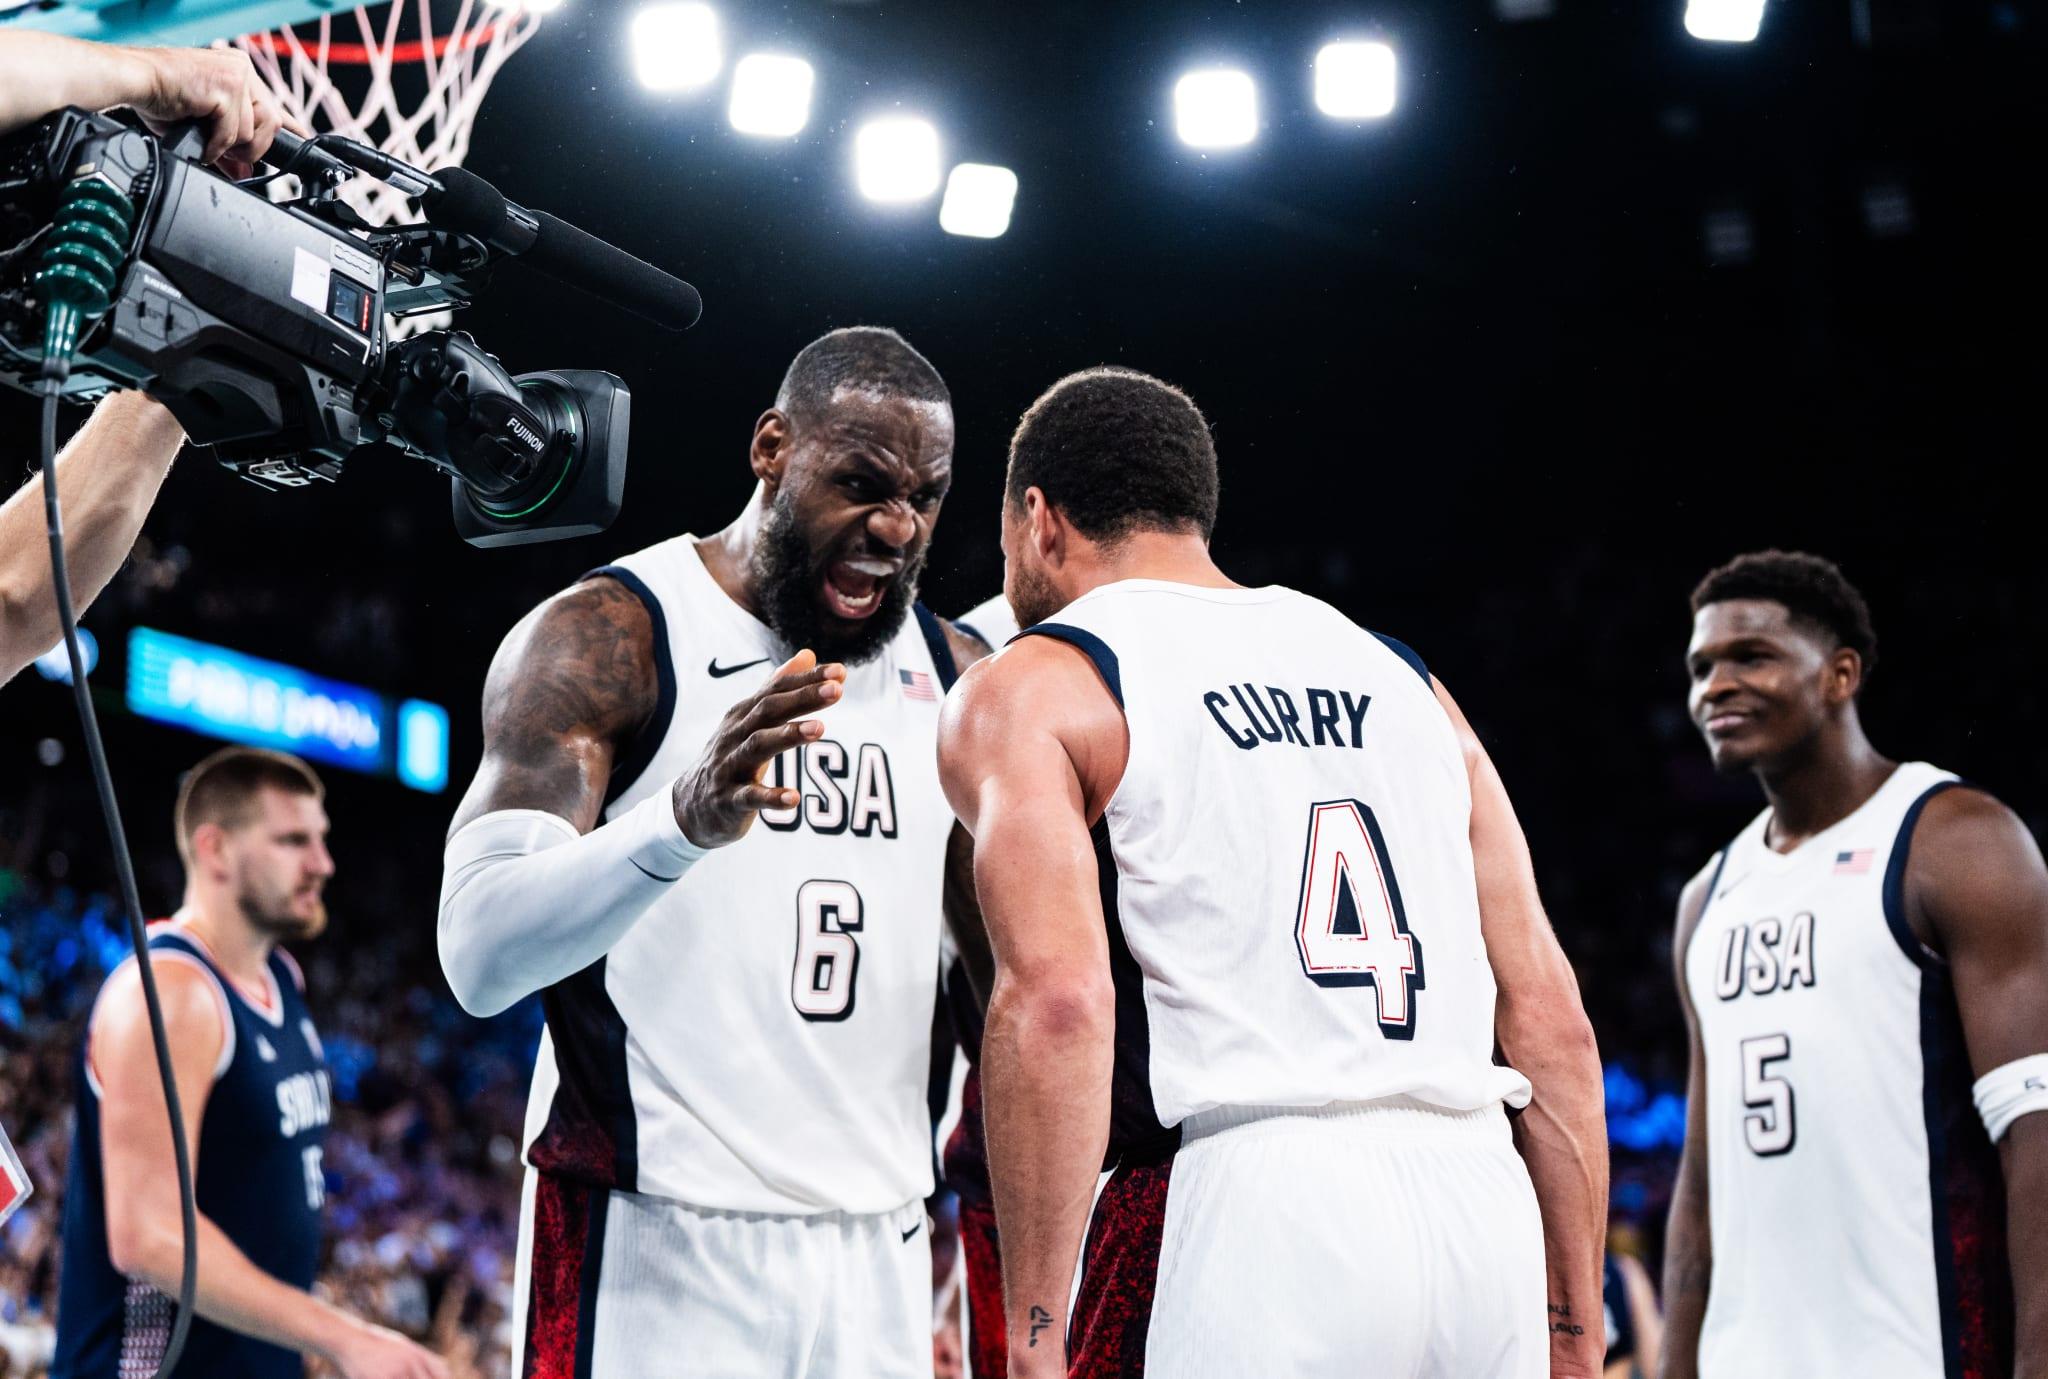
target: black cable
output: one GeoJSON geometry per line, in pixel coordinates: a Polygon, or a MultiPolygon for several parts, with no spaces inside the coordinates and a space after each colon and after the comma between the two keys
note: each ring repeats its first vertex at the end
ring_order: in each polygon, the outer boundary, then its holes
{"type": "Polygon", "coordinates": [[[193,1316],[197,1267],[197,1215],[190,1155],[136,881],[89,690],[68,578],[57,481],[56,422],[61,387],[69,371],[69,360],[53,356],[45,359],[41,426],[42,480],[55,592],[79,718],[113,852],[148,1015],[155,1054],[170,1122],[183,1230],[182,1269],[173,1329],[155,1379],[168,1376],[182,1353],[193,1316]]]}

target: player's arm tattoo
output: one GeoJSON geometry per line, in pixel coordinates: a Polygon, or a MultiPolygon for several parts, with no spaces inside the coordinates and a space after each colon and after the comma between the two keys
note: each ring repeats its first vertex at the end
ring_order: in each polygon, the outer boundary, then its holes
{"type": "Polygon", "coordinates": [[[1054,1321],[1053,1314],[1041,1305],[1033,1304],[1029,1311],[1029,1334],[1027,1343],[1029,1348],[1037,1348],[1042,1332],[1052,1328],[1054,1321]]]}
{"type": "Polygon", "coordinates": [[[1572,1320],[1573,1313],[1570,1304],[1553,1301],[1547,1304],[1550,1333],[1554,1335],[1583,1336],[1585,1328],[1572,1320]]]}
{"type": "Polygon", "coordinates": [[[651,620],[641,600],[617,582],[600,576],[561,593],[530,613],[507,637],[490,667],[483,698],[484,756],[477,775],[451,826],[451,832],[484,813],[507,809],[536,809],[558,814],[585,832],[597,824],[615,755],[651,718],[659,696],[651,620]]]}

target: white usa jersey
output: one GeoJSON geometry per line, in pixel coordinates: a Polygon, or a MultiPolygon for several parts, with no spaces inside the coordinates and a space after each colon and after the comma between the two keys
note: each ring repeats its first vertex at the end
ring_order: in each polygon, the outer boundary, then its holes
{"type": "MultiPolygon", "coordinates": [[[[953,817],[941,793],[935,757],[939,699],[953,675],[941,625],[920,606],[876,659],[848,669],[844,697],[819,714],[824,736],[782,756],[766,781],[803,790],[801,807],[766,811],[740,840],[700,859],[599,963],[543,993],[547,1019],[526,1120],[527,1156],[534,1167],[606,1187],[666,1197],[706,1209],[794,1214],[892,1211],[932,1190],[928,1078],[939,959],[944,852],[953,817]]],[[[720,718],[791,652],[718,586],[685,534],[601,569],[643,599],[653,621],[661,694],[654,721],[614,768],[606,818],[622,813],[692,769],[720,718]]]]}
{"type": "Polygon", "coordinates": [[[1527,1101],[1527,1080],[1493,1061],[1495,985],[1482,940],[1469,833],[1471,803],[1466,763],[1456,733],[1415,653],[1363,630],[1327,604],[1285,588],[1220,589],[1129,579],[1097,588],[1023,634],[1063,639],[1090,655],[1128,721],[1129,763],[1095,831],[1117,997],[1117,1049],[1111,1154],[1162,1135],[1190,1115],[1218,1106],[1303,1107],[1401,1096],[1460,1111],[1527,1101]]]}
{"type": "Polygon", "coordinates": [[[1904,877],[1915,824],[1928,797],[1954,785],[1956,777],[1924,763],[1907,763],[1852,814],[1785,854],[1766,846],[1767,809],[1721,854],[1683,959],[1702,1050],[1713,1277],[1698,1352],[1702,1379],[1743,1379],[1780,1374],[1822,1379],[1991,1379],[2010,1374],[2013,1328],[2000,1167],[1971,1100],[1971,1077],[1946,964],[1917,940],[1904,913],[1904,877]]]}

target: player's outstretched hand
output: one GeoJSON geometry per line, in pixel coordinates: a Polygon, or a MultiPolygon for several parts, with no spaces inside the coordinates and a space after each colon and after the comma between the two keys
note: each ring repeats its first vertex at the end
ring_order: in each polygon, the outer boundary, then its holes
{"type": "Polygon", "coordinates": [[[677,820],[689,842],[704,849],[730,844],[745,834],[762,808],[794,808],[802,802],[801,788],[767,787],[761,780],[770,762],[787,749],[817,738],[824,730],[821,721],[803,716],[821,711],[840,699],[844,691],[845,667],[839,663],[818,664],[814,652],[802,650],[776,670],[761,687],[727,711],[696,766],[678,780],[671,795],[677,820]]]}
{"type": "Polygon", "coordinates": [[[236,48],[134,48],[147,64],[151,75],[150,87],[130,103],[154,128],[190,118],[203,121],[208,135],[202,161],[216,163],[231,177],[249,177],[255,162],[267,152],[284,119],[276,98],[258,77],[247,55],[236,48]]]}
{"type": "Polygon", "coordinates": [[[351,1329],[345,1341],[333,1351],[330,1357],[345,1379],[449,1379],[449,1369],[442,1359],[396,1332],[373,1324],[361,1323],[351,1329]]]}

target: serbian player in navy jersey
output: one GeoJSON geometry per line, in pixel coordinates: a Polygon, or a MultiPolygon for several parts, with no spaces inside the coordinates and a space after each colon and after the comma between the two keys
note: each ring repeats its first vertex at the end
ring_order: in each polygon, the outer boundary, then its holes
{"type": "Polygon", "coordinates": [[[1572,973],[1543,914],[1519,825],[1483,749],[1417,655],[1299,592],[1237,586],[1209,558],[1218,476],[1206,422],[1185,394],[1142,373],[1098,368],[1062,380],[1032,405],[1012,440],[1003,522],[1007,594],[1025,634],[968,672],[947,704],[939,755],[950,799],[974,836],[974,874],[997,964],[979,1062],[1001,1246],[1010,1375],[1079,1377],[1407,1374],[1422,1379],[1599,1375],[1606,1150],[1598,1058],[1572,973]]]}
{"type": "MultiPolygon", "coordinates": [[[[322,1145],[332,1103],[328,1074],[297,966],[280,943],[313,939],[326,927],[322,890],[332,871],[320,781],[304,763],[286,754],[237,747],[217,752],[187,773],[176,806],[176,835],[186,869],[185,902],[171,919],[151,926],[149,944],[190,1150],[198,1213],[197,1313],[175,1374],[193,1379],[296,1379],[305,1354],[321,1356],[347,1379],[446,1379],[444,1362],[397,1334],[347,1315],[311,1294],[320,1246],[324,1175],[322,1145]]],[[[95,1002],[79,1063],[78,1107],[66,1192],[54,1379],[126,1379],[154,1374],[170,1336],[183,1262],[183,1231],[169,1124],[137,969],[132,958],[110,975],[95,1002]]]]}
{"type": "Polygon", "coordinates": [[[1811,555],[1769,551],[1741,556],[1709,574],[1693,593],[1690,710],[1720,771],[1755,775],[1768,807],[1683,890],[1674,953],[1691,1039],[1688,1133],[1667,1231],[1665,1379],[1746,1379],[1765,1373],[1859,1379],[1988,1379],[2048,1375],[2048,1114],[2048,979],[2048,874],[2035,841],[2013,812],[1938,767],[1887,759],[1864,736],[1857,703],[1877,647],[1865,601],[1832,563],[1811,555]]]}
{"type": "Polygon", "coordinates": [[[524,1137],[526,1178],[515,1294],[518,1374],[546,1379],[633,1376],[929,1376],[932,1360],[930,1244],[923,1205],[933,1183],[928,1093],[948,857],[966,850],[938,783],[934,747],[941,694],[983,646],[915,604],[917,582],[953,469],[951,397],[931,364],[893,331],[863,327],[832,332],[800,351],[750,438],[754,495],[729,527],[704,538],[685,533],[619,559],[542,604],[506,638],[485,685],[485,758],[450,830],[440,921],[442,964],[461,1003],[483,1015],[537,990],[546,1015],[524,1137]]]}

